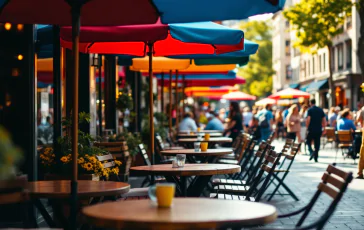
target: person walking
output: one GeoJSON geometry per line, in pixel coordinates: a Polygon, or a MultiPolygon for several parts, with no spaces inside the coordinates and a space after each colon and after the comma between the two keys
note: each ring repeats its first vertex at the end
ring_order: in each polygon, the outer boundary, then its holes
{"type": "Polygon", "coordinates": [[[299,140],[298,139],[299,143],[303,143],[301,145],[301,149],[303,146],[303,152],[306,153],[307,146],[306,142],[307,126],[306,128],[307,113],[308,107],[306,104],[302,106],[300,111],[301,123],[300,139],[299,140]]]}
{"type": "Polygon", "coordinates": [[[264,141],[268,139],[272,131],[273,119],[273,115],[271,111],[270,112],[271,105],[267,104],[263,110],[259,111],[256,117],[258,118],[259,122],[259,126],[261,134],[261,141],[264,140],[264,141]]]}
{"type": "Polygon", "coordinates": [[[249,107],[245,107],[243,113],[242,113],[244,125],[247,130],[249,128],[249,124],[250,124],[253,117],[253,113],[251,112],[249,107]]]}
{"type": "Polygon", "coordinates": [[[358,166],[358,174],[357,179],[364,179],[363,173],[364,169],[364,134],[363,136],[364,130],[364,105],[357,113],[356,120],[358,124],[359,122],[362,128],[362,140],[360,150],[358,166]]]}
{"type": "Polygon", "coordinates": [[[326,133],[325,132],[326,122],[326,117],[322,109],[316,106],[316,100],[311,98],[310,102],[311,108],[308,110],[307,115],[306,126],[308,131],[306,141],[310,155],[310,160],[314,159],[316,163],[317,161],[318,163],[318,154],[320,147],[320,143],[321,135],[326,133]],[[314,144],[314,148],[316,149],[313,150],[311,145],[313,140],[314,144]]]}
{"type": "Polygon", "coordinates": [[[287,138],[292,139],[295,141],[297,136],[299,140],[300,139],[301,119],[299,112],[298,106],[295,104],[290,107],[289,112],[286,119],[287,133],[287,138]]]}

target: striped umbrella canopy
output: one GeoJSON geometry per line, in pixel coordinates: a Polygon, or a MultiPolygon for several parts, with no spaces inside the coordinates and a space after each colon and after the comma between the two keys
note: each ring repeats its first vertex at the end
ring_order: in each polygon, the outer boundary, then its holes
{"type": "Polygon", "coordinates": [[[235,91],[237,92],[231,92],[222,96],[223,99],[235,101],[240,101],[251,100],[255,100],[256,98],[256,96],[250,95],[240,91],[235,91]]]}
{"type": "Polygon", "coordinates": [[[295,89],[290,88],[286,88],[286,89],[280,91],[269,96],[269,98],[277,100],[280,99],[287,99],[304,98],[310,98],[311,95],[310,94],[303,91],[302,91],[295,89]]]}

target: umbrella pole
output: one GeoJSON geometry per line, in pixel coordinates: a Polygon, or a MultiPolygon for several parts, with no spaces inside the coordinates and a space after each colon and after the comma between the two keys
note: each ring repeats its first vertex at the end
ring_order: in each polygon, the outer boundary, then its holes
{"type": "Polygon", "coordinates": [[[169,130],[171,136],[172,133],[172,70],[170,70],[169,79],[169,130]]]}
{"type": "Polygon", "coordinates": [[[73,62],[73,69],[74,73],[73,82],[73,96],[74,100],[72,112],[72,169],[71,192],[71,202],[70,219],[71,229],[76,229],[77,223],[77,198],[78,184],[77,180],[78,174],[78,167],[77,163],[78,153],[78,108],[79,102],[78,95],[79,73],[79,45],[80,23],[80,16],[81,6],[72,6],[72,38],[73,62]]]}
{"type": "Polygon", "coordinates": [[[98,65],[99,73],[99,136],[102,137],[102,55],[98,55],[99,61],[98,65]]]}
{"type": "Polygon", "coordinates": [[[175,97],[176,101],[176,123],[175,121],[176,128],[177,134],[178,132],[178,124],[179,120],[178,118],[179,114],[178,112],[179,108],[178,103],[179,103],[178,99],[179,101],[178,96],[178,70],[176,70],[176,81],[175,90],[176,94],[175,95],[176,99],[175,97]]]}
{"type": "MultiPolygon", "coordinates": [[[[148,43],[149,53],[148,51],[149,63],[149,106],[150,110],[149,114],[150,118],[149,122],[150,124],[150,136],[149,142],[150,140],[149,147],[150,148],[149,150],[151,154],[152,158],[152,162],[153,166],[155,163],[154,144],[154,109],[153,104],[154,106],[153,95],[153,72],[152,68],[153,54],[153,43],[148,43]]],[[[152,178],[152,184],[154,181],[152,176],[152,178]]]]}
{"type": "Polygon", "coordinates": [[[182,75],[182,97],[183,105],[182,103],[183,107],[182,115],[184,118],[185,112],[185,75],[182,75]]]}
{"type": "MultiPolygon", "coordinates": [[[[164,72],[162,72],[161,75],[162,82],[161,85],[161,112],[164,113],[164,72]]],[[[163,123],[163,118],[162,121],[163,123]]]]}

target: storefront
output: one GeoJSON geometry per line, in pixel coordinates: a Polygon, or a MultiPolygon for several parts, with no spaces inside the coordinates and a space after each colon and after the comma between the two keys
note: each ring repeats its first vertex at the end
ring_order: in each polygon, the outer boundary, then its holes
{"type": "Polygon", "coordinates": [[[314,81],[307,86],[306,91],[314,96],[317,102],[317,105],[321,107],[322,108],[327,108],[329,107],[328,92],[329,92],[328,87],[328,80],[326,79],[322,80],[314,81]]]}

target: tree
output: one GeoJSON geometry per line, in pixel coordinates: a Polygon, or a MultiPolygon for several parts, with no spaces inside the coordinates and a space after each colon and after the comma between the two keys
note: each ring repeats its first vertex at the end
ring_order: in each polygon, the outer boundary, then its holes
{"type": "MultiPolygon", "coordinates": [[[[301,0],[301,1],[283,12],[284,16],[289,20],[293,30],[295,31],[297,40],[294,42],[294,46],[298,48],[303,52],[309,52],[314,53],[321,48],[328,48],[329,73],[329,87],[332,94],[334,90],[331,61],[332,57],[332,41],[334,37],[342,33],[343,33],[343,27],[346,18],[351,16],[351,13],[353,4],[351,0],[301,0]]],[[[331,96],[331,104],[335,106],[335,97],[331,96]]]]}
{"type": "Polygon", "coordinates": [[[241,89],[245,92],[259,97],[266,96],[271,93],[272,89],[272,77],[274,73],[272,66],[272,41],[271,26],[269,21],[244,21],[240,23],[239,28],[243,30],[245,35],[246,39],[253,41],[259,44],[259,48],[257,54],[250,56],[250,60],[247,66],[239,68],[238,74],[242,76],[246,79],[246,84],[242,85],[241,89]]]}

